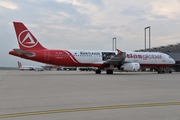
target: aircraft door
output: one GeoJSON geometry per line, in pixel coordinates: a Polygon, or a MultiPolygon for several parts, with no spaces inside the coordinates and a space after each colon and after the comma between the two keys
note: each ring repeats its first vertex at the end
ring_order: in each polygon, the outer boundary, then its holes
{"type": "Polygon", "coordinates": [[[49,50],[45,50],[44,53],[44,60],[50,60],[50,51],[49,50]]]}

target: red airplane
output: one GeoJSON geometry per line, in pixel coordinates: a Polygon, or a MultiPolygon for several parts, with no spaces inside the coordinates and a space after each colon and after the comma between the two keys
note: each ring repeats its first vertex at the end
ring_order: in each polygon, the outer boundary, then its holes
{"type": "Polygon", "coordinates": [[[162,73],[164,72],[164,68],[167,67],[171,66],[176,63],[175,62],[169,55],[163,53],[155,52],[123,52],[117,49],[116,51],[107,51],[85,50],[51,50],[46,48],[42,46],[29,30],[25,27],[23,23],[19,22],[13,22],[16,33],[16,34],[20,49],[13,49],[13,50],[9,52],[9,54],[26,59],[44,63],[49,64],[61,66],[65,66],[86,67],[95,67],[99,68],[95,70],[96,75],[101,73],[101,69],[106,69],[106,73],[109,74],[113,74],[113,70],[115,66],[116,67],[121,70],[130,71],[137,71],[142,67],[154,67],[158,68],[158,73],[162,73]]]}

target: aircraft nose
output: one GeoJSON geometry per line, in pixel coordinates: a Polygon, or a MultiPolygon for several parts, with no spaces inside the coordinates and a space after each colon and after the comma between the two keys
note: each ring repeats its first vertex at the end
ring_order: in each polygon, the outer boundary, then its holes
{"type": "Polygon", "coordinates": [[[171,63],[174,64],[175,64],[175,60],[173,59],[171,59],[171,63]]]}

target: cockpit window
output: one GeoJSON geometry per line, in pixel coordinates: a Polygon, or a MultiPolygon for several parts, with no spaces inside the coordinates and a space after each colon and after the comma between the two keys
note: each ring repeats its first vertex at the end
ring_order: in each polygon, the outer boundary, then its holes
{"type": "Polygon", "coordinates": [[[169,55],[168,58],[171,58],[169,55]]]}

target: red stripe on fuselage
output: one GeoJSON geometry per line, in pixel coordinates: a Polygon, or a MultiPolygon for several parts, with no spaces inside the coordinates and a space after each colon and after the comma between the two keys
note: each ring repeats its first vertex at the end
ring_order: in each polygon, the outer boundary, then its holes
{"type": "Polygon", "coordinates": [[[70,57],[75,63],[77,63],[81,64],[74,56],[72,53],[67,50],[64,50],[70,57]]]}
{"type": "Polygon", "coordinates": [[[82,64],[78,62],[71,53],[65,50],[50,50],[51,56],[51,58],[52,64],[56,65],[65,66],[79,66],[77,65],[82,64]]]}

